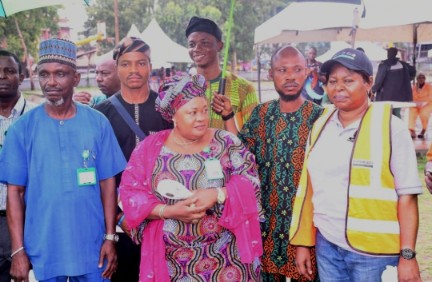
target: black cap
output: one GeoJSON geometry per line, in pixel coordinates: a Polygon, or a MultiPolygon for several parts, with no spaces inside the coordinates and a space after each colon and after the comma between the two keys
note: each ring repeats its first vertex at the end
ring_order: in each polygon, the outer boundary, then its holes
{"type": "Polygon", "coordinates": [[[350,48],[346,48],[338,52],[329,60],[324,63],[320,68],[320,72],[328,76],[331,69],[336,62],[342,65],[351,70],[359,71],[369,76],[373,76],[373,68],[371,63],[369,59],[364,52],[354,49],[350,48]]]}
{"type": "Polygon", "coordinates": [[[195,16],[190,19],[190,20],[185,32],[186,38],[192,33],[195,32],[205,32],[214,36],[215,36],[218,41],[221,41],[222,37],[222,32],[215,22],[209,19],[197,17],[195,16]]]}

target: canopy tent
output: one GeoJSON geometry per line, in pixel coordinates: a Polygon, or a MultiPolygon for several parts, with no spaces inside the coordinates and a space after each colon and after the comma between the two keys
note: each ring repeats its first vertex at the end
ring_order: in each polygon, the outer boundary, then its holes
{"type": "Polygon", "coordinates": [[[356,24],[356,20],[363,12],[363,5],[341,3],[325,2],[293,2],[276,15],[259,26],[255,30],[255,44],[305,42],[311,42],[346,41],[350,40],[352,27],[356,24]]]}
{"type": "MultiPolygon", "coordinates": [[[[150,45],[151,49],[151,56],[152,68],[155,69],[162,67],[163,67],[167,68],[171,66],[171,64],[164,60],[159,57],[156,57],[153,52],[154,48],[152,48],[153,45],[146,40],[144,40],[146,43],[150,45]]],[[[135,24],[132,24],[127,34],[128,37],[135,37],[142,38],[142,35],[138,28],[137,28],[135,24]]]]}
{"type": "MultiPolygon", "coordinates": [[[[417,43],[432,42],[432,0],[426,0],[305,0],[296,0],[279,13],[262,24],[255,29],[255,41],[256,45],[272,43],[315,42],[349,41],[354,48],[356,40],[375,42],[407,42],[413,44],[413,65],[416,66],[417,54],[417,43]]],[[[258,70],[258,78],[260,75],[260,70],[258,70]]]]}
{"type": "MultiPolygon", "coordinates": [[[[357,42],[355,45],[364,49],[365,53],[371,61],[376,62],[383,60],[387,58],[387,53],[385,49],[381,46],[371,42],[357,42]]],[[[324,62],[330,59],[337,52],[343,49],[352,47],[351,45],[343,41],[341,42],[330,42],[330,49],[325,53],[317,57],[316,60],[321,61],[319,62],[324,62]]]]}
{"type": "Polygon", "coordinates": [[[367,14],[359,23],[355,36],[356,40],[365,40],[379,42],[409,42],[413,44],[413,65],[416,66],[416,61],[417,57],[416,48],[417,44],[421,42],[432,42],[432,12],[432,0],[363,0],[366,8],[367,14]],[[386,16],[382,15],[385,10],[386,16]]]}
{"type": "Polygon", "coordinates": [[[189,56],[187,48],[175,42],[168,37],[154,18],[151,21],[144,31],[141,34],[135,24],[132,24],[127,34],[127,36],[139,37],[143,40],[150,46],[151,52],[151,59],[152,65],[154,69],[161,67],[170,67],[172,63],[193,63],[189,56]]]}
{"type": "MultiPolygon", "coordinates": [[[[373,68],[374,72],[376,74],[379,63],[383,60],[387,58],[387,51],[383,47],[378,44],[370,42],[362,41],[364,42],[356,42],[356,46],[362,48],[365,52],[365,53],[371,61],[373,68]]],[[[339,41],[335,42],[330,42],[330,49],[326,52],[315,59],[323,63],[331,58],[335,53],[343,49],[347,48],[351,48],[351,44],[343,41],[339,41]]]]}
{"type": "Polygon", "coordinates": [[[135,24],[132,24],[127,34],[127,37],[134,37],[141,38],[141,34],[139,30],[136,26],[135,24]]]}
{"type": "Polygon", "coordinates": [[[363,0],[366,11],[366,16],[359,21],[356,36],[356,40],[365,40],[378,42],[414,42],[412,43],[432,41],[432,1],[428,0],[363,0]]]}
{"type": "Polygon", "coordinates": [[[428,0],[362,0],[362,4],[356,4],[351,0],[332,1],[326,0],[317,1],[305,0],[298,0],[289,5],[282,11],[259,26],[255,30],[255,44],[278,43],[347,41],[353,40],[379,42],[410,42],[415,43],[432,41],[432,1],[428,0]]]}
{"type": "Polygon", "coordinates": [[[150,46],[151,50],[151,55],[153,67],[158,67],[156,63],[160,62],[177,63],[193,63],[189,56],[187,48],[175,42],[168,37],[159,25],[155,19],[152,19],[148,26],[141,34],[140,38],[144,40],[150,46]]]}
{"type": "MultiPolygon", "coordinates": [[[[322,1],[302,1],[298,0],[289,5],[273,17],[269,19],[255,29],[254,43],[258,45],[263,44],[306,42],[350,41],[351,36],[351,32],[356,23],[356,19],[363,14],[363,7],[360,0],[322,1]]],[[[260,84],[261,69],[258,67],[258,91],[261,99],[261,82],[260,84]]]]}

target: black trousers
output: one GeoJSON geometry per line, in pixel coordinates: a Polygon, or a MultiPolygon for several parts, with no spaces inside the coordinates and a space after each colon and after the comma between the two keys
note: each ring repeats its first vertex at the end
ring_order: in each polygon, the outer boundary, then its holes
{"type": "Polygon", "coordinates": [[[6,216],[2,215],[1,217],[0,215],[0,282],[9,282],[11,281],[11,277],[9,273],[10,271],[11,264],[10,257],[10,251],[11,247],[10,242],[10,237],[7,224],[6,216]]]}
{"type": "Polygon", "coordinates": [[[9,273],[10,272],[11,262],[9,259],[5,258],[0,258],[0,282],[9,282],[11,281],[11,277],[9,273]]]}
{"type": "Polygon", "coordinates": [[[119,241],[116,243],[116,247],[118,259],[118,267],[116,271],[112,276],[111,281],[114,282],[138,282],[139,278],[140,253],[141,246],[133,243],[132,239],[124,233],[118,233],[119,237],[119,241]]]}

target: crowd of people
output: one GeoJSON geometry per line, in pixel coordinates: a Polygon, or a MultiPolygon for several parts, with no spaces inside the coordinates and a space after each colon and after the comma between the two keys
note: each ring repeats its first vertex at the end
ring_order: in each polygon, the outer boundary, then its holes
{"type": "MultiPolygon", "coordinates": [[[[372,65],[364,51],[349,48],[340,51],[324,64],[315,60],[317,50],[312,46],[307,48],[306,56],[293,46],[281,46],[271,57],[269,74],[279,98],[259,105],[256,92],[251,83],[231,72],[227,72],[225,90],[220,90],[221,72],[219,55],[224,45],[221,28],[211,19],[192,17],[185,31],[189,53],[196,69],[189,74],[171,73],[163,79],[158,89],[152,88],[151,46],[141,39],[132,37],[122,39],[109,57],[102,57],[96,64],[96,78],[100,95],[73,91],[81,79],[76,67],[76,45],[69,41],[55,38],[42,41],[39,48],[38,77],[45,101],[37,106],[25,100],[18,87],[24,78],[19,61],[13,53],[0,49],[0,281],[28,281],[31,268],[37,280],[45,282],[82,281],[265,281],[381,281],[384,270],[396,266],[398,281],[421,281],[415,249],[419,222],[417,198],[422,192],[422,184],[417,172],[417,160],[412,138],[423,138],[431,111],[431,91],[423,73],[417,74],[417,83],[408,89],[405,84],[414,77],[412,69],[389,49],[389,58],[381,63],[374,83],[372,65]],[[372,102],[375,93],[377,101],[395,101],[385,93],[391,75],[402,84],[395,92],[408,91],[416,105],[409,114],[409,128],[400,120],[389,102],[372,102]],[[418,136],[415,129],[417,117],[421,119],[422,129],[418,136]],[[324,98],[334,106],[320,106],[324,98]]],[[[425,167],[425,185],[432,192],[432,149],[425,167]]]]}

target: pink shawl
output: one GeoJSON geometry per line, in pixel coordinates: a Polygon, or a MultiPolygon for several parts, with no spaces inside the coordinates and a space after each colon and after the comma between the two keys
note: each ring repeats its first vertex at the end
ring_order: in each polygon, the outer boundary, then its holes
{"type": "MultiPolygon", "coordinates": [[[[136,147],[122,176],[120,187],[120,197],[123,207],[126,221],[131,228],[137,227],[148,217],[155,206],[161,203],[153,193],[151,185],[151,178],[155,163],[163,145],[172,130],[165,130],[148,137],[136,147]]],[[[233,175],[226,184],[228,195],[222,215],[218,222],[222,226],[234,233],[242,263],[252,263],[262,255],[263,251],[256,199],[253,186],[249,179],[240,175],[233,175]]],[[[170,281],[165,255],[165,244],[163,240],[163,220],[150,220],[143,233],[141,252],[140,275],[140,282],[149,281],[170,281]]]]}

